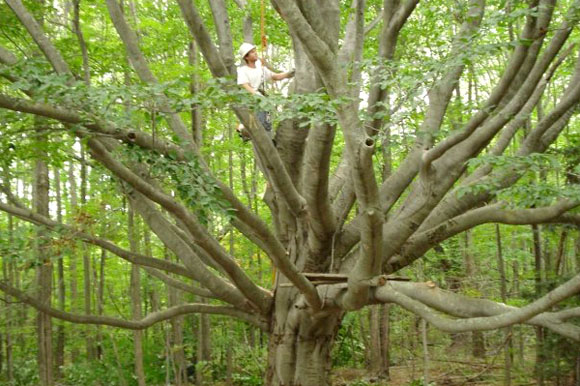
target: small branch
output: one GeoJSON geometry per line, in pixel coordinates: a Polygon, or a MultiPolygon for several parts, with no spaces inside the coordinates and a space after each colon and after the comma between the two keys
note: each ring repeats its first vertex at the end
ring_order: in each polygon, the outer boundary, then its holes
{"type": "Polygon", "coordinates": [[[182,315],[194,313],[199,313],[223,315],[234,317],[247,322],[258,327],[264,331],[268,331],[268,324],[262,319],[254,315],[249,314],[232,307],[220,306],[215,306],[204,304],[184,304],[161,311],[152,313],[140,320],[124,320],[105,316],[85,315],[81,315],[65,312],[51,307],[15,288],[10,286],[4,281],[0,281],[0,289],[7,294],[12,296],[44,313],[56,318],[78,324],[85,324],[106,325],[134,330],[142,330],[162,321],[167,320],[182,315]]]}

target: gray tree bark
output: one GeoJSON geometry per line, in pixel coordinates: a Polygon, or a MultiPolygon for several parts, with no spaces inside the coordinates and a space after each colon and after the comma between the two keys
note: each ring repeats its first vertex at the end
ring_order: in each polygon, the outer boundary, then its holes
{"type": "MultiPolygon", "coordinates": [[[[63,323],[59,321],[57,329],[57,335],[55,351],[55,368],[56,378],[62,377],[61,367],[64,366],[65,354],[65,327],[63,323]]],[[[64,311],[66,302],[64,260],[64,256],[57,251],[58,258],[57,263],[57,279],[58,301],[58,307],[64,311]]],[[[56,199],[57,215],[57,220],[59,223],[63,223],[63,212],[61,192],[60,172],[58,168],[55,168],[54,173],[54,182],[56,199]]]]}
{"type": "MultiPolygon", "coordinates": [[[[130,288],[131,300],[131,312],[133,320],[138,320],[142,318],[141,289],[140,270],[139,266],[133,264],[131,268],[130,288]]],[[[133,335],[134,351],[134,365],[136,378],[139,386],[146,386],[144,366],[143,339],[143,331],[134,331],[133,335]]],[[[135,224],[134,211],[131,205],[129,205],[128,214],[128,229],[130,248],[132,252],[138,252],[139,246],[138,237],[139,239],[139,232],[137,224],[135,224]]]]}
{"type": "MultiPolygon", "coordinates": [[[[497,255],[498,269],[500,276],[500,291],[502,302],[507,303],[508,296],[507,293],[507,283],[501,235],[500,226],[496,223],[496,235],[497,255]]],[[[505,343],[503,348],[504,354],[504,385],[507,386],[511,385],[512,352],[513,348],[512,337],[512,327],[508,327],[504,329],[505,343]]]]}
{"type": "MultiPolygon", "coordinates": [[[[52,321],[50,315],[39,311],[37,318],[37,334],[39,377],[41,386],[52,386],[54,378],[53,367],[52,336],[52,321]]],[[[38,265],[36,271],[36,281],[38,301],[47,307],[51,307],[52,283],[52,270],[51,252],[46,231],[39,228],[37,232],[36,249],[38,265]]],[[[48,167],[44,160],[40,159],[36,161],[34,181],[34,201],[35,211],[42,216],[49,217],[49,182],[48,167]]],[[[38,133],[42,136],[42,121],[37,119],[36,124],[38,133]]]]}

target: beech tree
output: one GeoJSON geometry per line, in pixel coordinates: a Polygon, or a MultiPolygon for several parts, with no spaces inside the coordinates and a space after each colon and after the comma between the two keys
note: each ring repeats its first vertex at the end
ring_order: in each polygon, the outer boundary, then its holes
{"type": "MultiPolygon", "coordinates": [[[[166,18],[178,18],[189,37],[178,36],[170,45],[152,44],[156,38],[139,20],[133,3],[125,7],[116,0],[106,0],[106,9],[87,1],[97,29],[112,25],[125,52],[96,53],[99,41],[85,38],[77,9],[73,27],[42,24],[34,18],[38,3],[7,0],[1,10],[7,38],[2,38],[0,100],[5,128],[25,132],[30,115],[48,122],[30,129],[80,145],[89,153],[95,171],[114,180],[132,209],[179,262],[138,253],[77,226],[56,221],[45,212],[28,207],[14,191],[13,158],[3,164],[1,211],[51,231],[51,237],[75,238],[145,269],[160,280],[210,301],[177,305],[134,319],[67,312],[2,280],[0,290],[50,316],[75,323],[104,325],[140,330],[176,316],[194,313],[226,315],[252,324],[269,335],[268,366],[263,382],[268,385],[328,385],[331,348],[344,315],[372,304],[391,303],[417,314],[435,327],[447,332],[486,331],[523,323],[548,329],[580,342],[580,327],[571,320],[580,315],[580,308],[553,309],[580,291],[580,273],[522,308],[442,290],[433,282],[402,281],[396,274],[447,239],[482,224],[580,224],[577,179],[539,198],[533,189],[550,181],[534,182],[529,173],[566,131],[579,132],[575,117],[580,99],[580,63],[574,35],[580,16],[580,1],[531,0],[527,2],[505,1],[468,0],[456,2],[452,11],[442,2],[352,0],[271,0],[277,22],[286,26],[296,71],[288,96],[254,100],[235,85],[236,47],[251,36],[250,1],[210,0],[209,6],[189,0],[157,5],[166,18]],[[247,127],[254,153],[268,187],[264,197],[270,213],[259,215],[207,165],[212,152],[204,152],[198,108],[207,108],[204,119],[212,120],[211,112],[226,107],[247,127]],[[222,240],[223,232],[235,232],[254,243],[268,258],[276,274],[273,288],[263,288],[239,263],[244,256],[232,255],[222,240]],[[274,143],[254,116],[257,104],[282,103],[274,143]],[[190,87],[156,74],[163,62],[182,68],[177,78],[208,68],[212,78],[190,87]],[[430,14],[440,35],[416,27],[430,14]],[[411,72],[424,73],[419,82],[405,82],[411,72]],[[77,41],[74,52],[62,42],[77,41]],[[190,60],[199,51],[203,60],[190,60]],[[130,66],[115,63],[126,58],[130,66]]],[[[8,133],[2,144],[11,153],[8,133]]],[[[103,207],[103,216],[117,208],[103,207]]]]}

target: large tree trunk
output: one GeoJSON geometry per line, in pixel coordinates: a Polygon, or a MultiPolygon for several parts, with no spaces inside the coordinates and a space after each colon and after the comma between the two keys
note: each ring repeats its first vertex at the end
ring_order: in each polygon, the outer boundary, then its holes
{"type": "Polygon", "coordinates": [[[334,342],[343,316],[342,312],[329,312],[317,318],[313,319],[300,296],[296,296],[295,290],[282,287],[277,292],[268,353],[268,369],[265,376],[265,384],[269,386],[329,386],[329,375],[331,367],[331,349],[334,342]]]}

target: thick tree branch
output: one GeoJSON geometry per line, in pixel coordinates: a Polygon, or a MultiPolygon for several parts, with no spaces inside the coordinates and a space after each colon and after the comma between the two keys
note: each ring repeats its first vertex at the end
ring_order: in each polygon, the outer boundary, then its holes
{"type": "MultiPolygon", "coordinates": [[[[457,83],[466,65],[463,62],[459,63],[452,63],[446,73],[442,76],[428,93],[429,105],[425,113],[425,117],[418,132],[426,133],[427,137],[423,140],[423,145],[427,148],[431,146],[433,140],[432,136],[438,131],[442,123],[444,115],[457,83]]],[[[454,62],[468,49],[470,41],[475,33],[479,29],[485,8],[485,0],[473,0],[469,2],[469,9],[460,30],[454,40],[454,42],[447,59],[454,62]]]]}
{"type": "MultiPolygon", "coordinates": [[[[321,305],[315,290],[309,281],[301,275],[296,267],[289,259],[283,246],[269,230],[263,221],[250,212],[233,194],[229,188],[224,187],[224,195],[233,206],[236,215],[240,222],[234,224],[243,234],[255,241],[260,240],[259,245],[263,247],[275,266],[304,294],[312,305],[321,305]]],[[[107,134],[120,139],[128,143],[135,143],[142,147],[159,151],[165,154],[171,152],[182,160],[186,159],[182,149],[158,139],[153,140],[149,135],[138,131],[127,131],[102,125],[86,125],[100,133],[107,134]]],[[[48,105],[35,103],[21,99],[15,98],[0,94],[0,107],[40,115],[73,124],[84,123],[80,116],[68,110],[58,109],[48,105]]],[[[220,188],[224,185],[220,183],[220,188]]]]}
{"type": "Polygon", "coordinates": [[[295,216],[300,218],[306,213],[306,201],[300,194],[285,167],[279,154],[266,131],[253,114],[244,109],[233,108],[238,117],[250,134],[255,151],[261,162],[265,176],[272,184],[275,189],[280,193],[280,197],[285,203],[289,211],[295,216]]]}
{"type": "Polygon", "coordinates": [[[51,307],[13,287],[4,281],[0,279],[0,290],[31,306],[44,313],[56,318],[78,324],[86,324],[107,325],[126,329],[137,330],[145,329],[159,322],[173,318],[177,316],[195,313],[199,313],[223,315],[234,317],[249,323],[265,331],[268,331],[268,323],[256,315],[252,315],[232,307],[207,305],[208,304],[185,304],[170,308],[165,310],[152,313],[140,320],[124,320],[106,316],[82,315],[65,312],[51,307]]]}
{"type": "Polygon", "coordinates": [[[327,244],[331,236],[335,230],[335,220],[328,195],[328,177],[330,166],[330,161],[332,148],[336,127],[332,125],[324,124],[313,126],[310,130],[304,163],[303,180],[302,184],[305,198],[308,205],[308,212],[310,221],[311,235],[309,238],[310,247],[314,254],[317,255],[326,249],[327,244]]]}
{"type": "Polygon", "coordinates": [[[236,71],[232,38],[230,24],[226,4],[224,0],[211,0],[209,2],[212,12],[215,28],[217,33],[222,60],[225,66],[231,74],[234,74],[236,71]]]}
{"type": "Polygon", "coordinates": [[[121,248],[109,241],[98,238],[73,227],[69,225],[56,222],[22,207],[15,207],[0,203],[0,210],[20,218],[23,220],[39,225],[45,226],[55,231],[63,230],[67,231],[68,236],[100,247],[132,263],[145,267],[149,267],[194,279],[195,277],[186,267],[164,260],[159,259],[134,253],[121,248]]]}
{"type": "Polygon", "coordinates": [[[548,207],[529,209],[506,209],[506,203],[499,203],[475,209],[447,221],[433,228],[414,235],[404,244],[399,253],[387,262],[384,267],[385,274],[395,272],[411,263],[422,256],[431,248],[441,242],[459,233],[486,223],[498,223],[516,225],[538,224],[552,222],[559,218],[566,212],[580,205],[580,201],[566,199],[548,207]]]}
{"type": "Polygon", "coordinates": [[[46,36],[42,28],[24,6],[20,0],[5,0],[10,7],[22,23],[43,53],[55,69],[60,74],[71,74],[70,69],[58,51],[46,36]]]}
{"type": "MultiPolygon", "coordinates": [[[[378,287],[375,293],[376,299],[382,302],[394,302],[413,312],[418,314],[440,329],[451,332],[458,332],[494,329],[515,324],[524,323],[544,326],[553,329],[559,320],[544,311],[563,300],[580,292],[580,274],[537,300],[521,308],[512,307],[487,300],[470,298],[465,296],[441,290],[429,284],[421,284],[397,282],[389,282],[386,286],[378,287]],[[439,317],[433,310],[444,312],[450,315],[468,319],[456,320],[439,317]]],[[[574,340],[580,341],[580,328],[572,325],[556,327],[556,332],[574,340]]]]}
{"type": "MultiPolygon", "coordinates": [[[[352,67],[352,71],[350,81],[353,83],[359,83],[361,74],[360,63],[362,56],[364,35],[365,33],[364,22],[365,0],[353,0],[351,14],[347,23],[344,42],[338,54],[338,62],[344,67],[352,67]]],[[[360,90],[360,87],[353,89],[353,97],[357,96],[360,90]]]]}
{"type": "MultiPolygon", "coordinates": [[[[137,35],[126,22],[121,9],[116,0],[107,0],[107,6],[110,16],[119,36],[123,42],[129,59],[137,74],[143,82],[150,84],[157,84],[158,80],[151,71],[139,47],[139,43],[137,35]]],[[[178,137],[192,149],[196,148],[192,135],[187,129],[185,125],[177,113],[170,113],[166,115],[168,124],[178,137]]],[[[167,111],[171,111],[167,98],[163,95],[158,95],[162,110],[167,111]]]]}
{"type": "Polygon", "coordinates": [[[136,192],[130,192],[128,195],[134,208],[136,209],[151,229],[161,240],[167,247],[173,251],[176,255],[194,275],[195,280],[199,281],[202,285],[221,299],[243,309],[249,308],[244,297],[240,291],[205,267],[203,263],[197,255],[181,237],[173,231],[172,225],[141,195],[136,192]]]}
{"type": "Polygon", "coordinates": [[[168,275],[156,269],[145,267],[145,271],[150,275],[160,280],[169,286],[191,294],[206,298],[216,298],[216,296],[210,291],[197,287],[189,285],[179,280],[175,279],[168,275]]]}
{"type": "MultiPolygon", "coordinates": [[[[330,90],[336,83],[336,57],[331,47],[318,35],[302,13],[295,2],[291,0],[272,0],[277,6],[282,16],[288,24],[293,34],[298,37],[305,48],[311,61],[323,79],[325,79],[325,83],[330,90]]],[[[314,19],[321,23],[321,18],[314,18],[314,19]]]]}
{"type": "MultiPolygon", "coordinates": [[[[549,73],[548,69],[552,61],[556,56],[573,30],[566,20],[560,27],[544,53],[541,60],[536,63],[525,82],[521,86],[511,100],[501,111],[476,131],[477,126],[473,125],[478,119],[472,119],[463,131],[443,141],[437,146],[426,153],[423,157],[423,166],[428,168],[433,161],[439,158],[452,147],[471,137],[480,145],[476,147],[471,143],[468,145],[470,149],[475,149],[479,150],[485,144],[514,116],[523,109],[527,101],[533,97],[534,90],[538,89],[538,85],[544,76],[549,73]],[[480,137],[478,141],[474,137],[480,137]]],[[[470,157],[474,153],[469,153],[470,157]]],[[[458,160],[454,160],[456,165],[458,160]]]]}
{"type": "Polygon", "coordinates": [[[213,43],[210,35],[204,23],[202,18],[192,0],[178,0],[178,3],[185,21],[192,35],[200,49],[207,63],[210,70],[215,77],[224,77],[235,74],[230,73],[228,67],[224,63],[218,50],[213,43]]]}
{"type": "Polygon", "coordinates": [[[271,295],[254,284],[243,270],[215,239],[208,234],[206,229],[202,227],[190,212],[173,198],[156,189],[115,159],[111,155],[101,143],[94,139],[90,139],[88,143],[94,157],[110,170],[146,197],[159,204],[182,221],[200,246],[208,252],[217,263],[225,269],[229,276],[241,292],[257,307],[264,313],[268,309],[271,295]]]}

